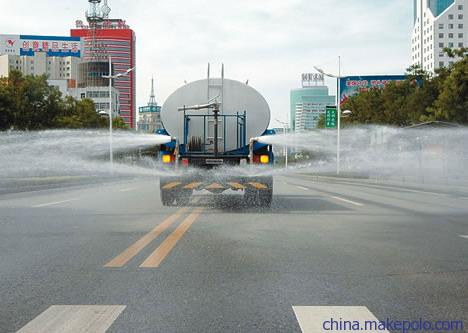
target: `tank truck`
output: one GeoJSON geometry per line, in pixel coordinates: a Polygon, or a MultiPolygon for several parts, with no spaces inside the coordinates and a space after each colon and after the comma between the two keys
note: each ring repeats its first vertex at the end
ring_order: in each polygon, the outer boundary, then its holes
{"type": "Polygon", "coordinates": [[[249,204],[267,207],[271,205],[273,192],[273,177],[262,170],[272,168],[274,158],[272,146],[257,142],[256,138],[265,135],[274,135],[274,131],[266,129],[270,122],[270,108],[264,97],[252,87],[245,83],[224,78],[224,65],[221,78],[211,78],[208,70],[208,78],[186,84],[174,92],[165,102],[161,111],[162,128],[156,134],[171,136],[172,142],[160,146],[159,157],[165,168],[175,169],[176,175],[162,177],[160,183],[161,199],[164,206],[187,204],[194,191],[208,191],[214,194],[220,194],[230,190],[243,192],[245,201],[249,204]]]}

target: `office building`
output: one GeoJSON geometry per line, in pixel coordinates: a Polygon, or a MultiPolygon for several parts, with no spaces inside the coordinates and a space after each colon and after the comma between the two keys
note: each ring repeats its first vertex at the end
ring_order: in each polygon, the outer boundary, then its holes
{"type": "Polygon", "coordinates": [[[336,104],[336,97],[329,94],[329,90],[327,86],[324,85],[324,79],[323,75],[317,74],[302,74],[302,88],[292,90],[290,93],[290,123],[292,130],[297,131],[311,130],[317,128],[318,123],[322,114],[324,114],[327,106],[336,104]]]}
{"type": "MultiPolygon", "coordinates": [[[[102,22],[96,23],[91,27],[86,25],[81,21],[76,21],[76,28],[71,30],[71,36],[76,37],[81,37],[84,41],[84,62],[92,62],[96,60],[94,43],[99,43],[100,49],[100,61],[104,60],[108,61],[109,55],[112,59],[113,69],[113,74],[121,73],[135,67],[135,47],[136,41],[134,32],[122,19],[110,19],[106,18],[102,22]]],[[[135,71],[133,71],[127,76],[123,76],[114,80],[114,86],[119,92],[120,116],[130,128],[135,128],[136,124],[136,80],[135,71]]]]}
{"type": "Polygon", "coordinates": [[[412,65],[420,65],[425,71],[434,72],[438,68],[450,66],[456,59],[450,58],[443,52],[444,48],[456,49],[468,46],[468,0],[414,0],[414,25],[412,37],[412,46],[411,61],[412,65]]]}

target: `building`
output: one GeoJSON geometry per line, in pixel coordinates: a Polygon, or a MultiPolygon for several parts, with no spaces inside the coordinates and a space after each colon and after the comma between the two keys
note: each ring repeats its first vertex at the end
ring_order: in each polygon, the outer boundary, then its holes
{"type": "MultiPolygon", "coordinates": [[[[76,99],[86,99],[84,98],[92,99],[95,105],[96,112],[108,115],[110,106],[109,103],[109,86],[95,87],[86,87],[71,89],[69,90],[69,94],[76,99]]],[[[119,116],[120,108],[119,95],[119,91],[113,87],[112,92],[112,112],[113,118],[119,116]]]]}
{"type": "Polygon", "coordinates": [[[290,120],[291,128],[295,131],[300,131],[309,130],[317,128],[318,123],[322,114],[324,114],[327,106],[336,104],[336,97],[329,94],[329,90],[327,86],[324,85],[324,77],[320,74],[302,74],[302,88],[292,90],[290,93],[290,120]]]}
{"type": "Polygon", "coordinates": [[[139,108],[139,115],[138,130],[149,133],[155,133],[157,129],[163,128],[160,115],[161,111],[161,107],[157,104],[154,91],[154,79],[152,79],[151,84],[151,92],[149,101],[147,105],[139,108]]]}
{"type": "MultiPolygon", "coordinates": [[[[75,87],[78,76],[78,67],[81,62],[82,49],[83,47],[81,39],[77,37],[49,36],[15,35],[0,35],[0,77],[8,77],[10,70],[19,70],[25,75],[47,75],[50,81],[66,81],[68,89],[75,87]]],[[[59,85],[63,88],[63,82],[59,85]]]]}
{"type": "Polygon", "coordinates": [[[456,49],[468,46],[468,0],[414,0],[414,26],[412,36],[412,46],[411,61],[412,65],[419,65],[426,71],[433,72],[439,68],[448,66],[456,60],[450,58],[443,52],[444,48],[449,48],[456,49]]]}
{"type": "MultiPolygon", "coordinates": [[[[94,51],[92,45],[94,40],[98,42],[102,47],[102,52],[107,58],[111,57],[113,66],[113,74],[124,72],[131,68],[135,68],[135,55],[136,39],[134,31],[121,19],[106,19],[94,25],[93,29],[88,26],[84,25],[82,21],[76,21],[76,29],[71,29],[71,36],[76,37],[81,37],[84,41],[84,61],[86,62],[95,60],[92,53],[94,51]]],[[[120,116],[130,128],[135,128],[136,124],[136,80],[135,71],[132,71],[129,75],[120,77],[114,80],[114,86],[119,92],[120,116]]]]}

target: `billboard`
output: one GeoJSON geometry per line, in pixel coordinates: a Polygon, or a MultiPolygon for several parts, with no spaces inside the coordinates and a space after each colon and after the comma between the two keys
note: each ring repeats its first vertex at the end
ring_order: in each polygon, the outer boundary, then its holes
{"type": "Polygon", "coordinates": [[[0,35],[0,55],[7,54],[15,55],[19,55],[20,53],[20,40],[18,35],[0,35]]]}
{"type": "Polygon", "coordinates": [[[406,80],[406,75],[380,75],[378,76],[354,76],[342,77],[340,80],[340,99],[341,103],[345,102],[348,98],[357,94],[362,91],[366,91],[373,88],[382,88],[386,85],[391,82],[398,82],[406,80]]]}
{"type": "Polygon", "coordinates": [[[44,52],[51,57],[65,57],[69,56],[76,57],[80,57],[83,49],[83,45],[79,37],[44,36],[23,35],[0,35],[0,54],[8,54],[24,56],[33,56],[37,52],[44,52]]]}

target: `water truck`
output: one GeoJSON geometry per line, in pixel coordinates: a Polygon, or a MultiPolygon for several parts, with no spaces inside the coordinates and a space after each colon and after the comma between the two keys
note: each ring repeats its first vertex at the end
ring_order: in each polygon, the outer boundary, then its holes
{"type": "Polygon", "coordinates": [[[229,191],[242,191],[246,203],[266,207],[271,206],[273,190],[273,177],[267,173],[273,166],[274,158],[272,146],[259,143],[256,138],[265,135],[274,135],[274,131],[266,129],[270,122],[270,108],[264,97],[248,84],[224,78],[224,69],[221,78],[208,78],[186,84],[174,92],[165,102],[161,111],[161,118],[163,129],[158,130],[157,134],[170,136],[172,141],[160,146],[159,158],[165,167],[176,171],[174,176],[165,176],[160,179],[161,202],[166,206],[187,204],[195,191],[208,191],[213,194],[219,194],[229,191]]]}

